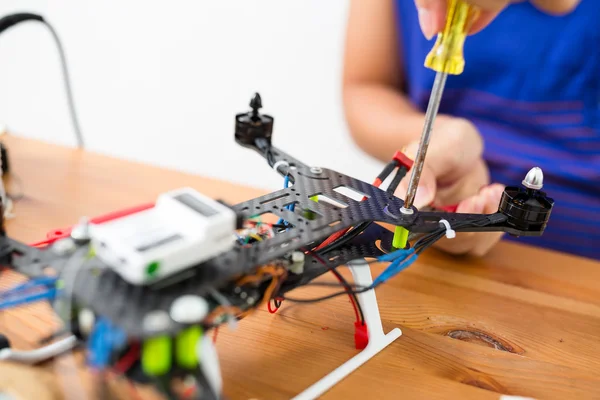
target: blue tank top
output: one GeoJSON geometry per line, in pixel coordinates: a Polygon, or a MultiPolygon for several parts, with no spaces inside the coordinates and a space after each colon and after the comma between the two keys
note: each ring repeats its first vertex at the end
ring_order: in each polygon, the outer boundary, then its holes
{"type": "MultiPolygon", "coordinates": [[[[544,189],[556,202],[547,230],[542,237],[521,237],[517,241],[600,260],[600,0],[582,0],[577,9],[567,16],[552,16],[544,13],[528,2],[510,5],[500,16],[481,32],[468,38],[464,50],[466,65],[463,75],[448,77],[439,112],[468,119],[475,124],[483,136],[485,144],[484,157],[490,169],[492,181],[509,185],[519,185],[530,167],[539,166],[544,170],[544,189]]],[[[423,63],[435,40],[428,41],[420,31],[414,0],[396,0],[400,52],[403,62],[407,93],[411,101],[424,112],[427,106],[435,73],[424,67],[423,63]]]]}

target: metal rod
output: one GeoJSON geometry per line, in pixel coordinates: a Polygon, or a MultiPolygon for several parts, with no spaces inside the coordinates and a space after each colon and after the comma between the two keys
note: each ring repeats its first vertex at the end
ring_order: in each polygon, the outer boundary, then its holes
{"type": "Polygon", "coordinates": [[[436,75],[431,95],[425,117],[425,122],[422,134],[420,140],[419,146],[412,170],[404,205],[401,211],[408,213],[412,213],[412,206],[415,198],[427,151],[430,139],[432,128],[439,109],[440,104],[447,76],[447,73],[439,72],[436,75]]]}

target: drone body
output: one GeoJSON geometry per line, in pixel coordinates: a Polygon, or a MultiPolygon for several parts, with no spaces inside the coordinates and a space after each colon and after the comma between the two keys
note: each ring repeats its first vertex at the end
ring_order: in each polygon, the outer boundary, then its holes
{"type": "MultiPolygon", "coordinates": [[[[139,363],[124,373],[131,378],[156,383],[166,395],[175,398],[167,383],[175,377],[192,374],[201,389],[197,398],[218,398],[222,395],[217,360],[206,332],[220,325],[245,316],[256,308],[274,300],[278,303],[293,289],[310,284],[316,278],[354,260],[368,258],[390,263],[390,267],[368,287],[355,287],[343,282],[343,292],[352,296],[371,291],[414,261],[419,254],[448,231],[465,232],[503,231],[516,236],[538,236],[544,233],[554,202],[542,192],[540,175],[535,171],[524,180],[524,188],[507,187],[497,213],[487,215],[424,211],[412,207],[412,213],[401,212],[405,202],[394,196],[393,190],[379,188],[384,178],[370,184],[328,169],[308,166],[272,145],[273,117],[260,114],[261,98],[255,95],[251,103],[252,111],[236,115],[235,141],[262,154],[273,169],[285,178],[286,188],[230,207],[214,201],[190,189],[166,194],[158,199],[154,207],[106,223],[81,226],[72,235],[42,248],[28,246],[3,235],[0,239],[0,254],[4,264],[36,280],[46,276],[49,268],[58,274],[49,296],[70,332],[89,348],[91,363],[98,368],[112,368],[126,355],[134,351],[139,363]],[[393,234],[376,222],[391,224],[423,237],[412,245],[394,246],[393,234]],[[274,213],[280,221],[264,221],[261,216],[274,213]]],[[[387,177],[396,169],[396,185],[411,167],[399,154],[384,170],[387,177]]]]}

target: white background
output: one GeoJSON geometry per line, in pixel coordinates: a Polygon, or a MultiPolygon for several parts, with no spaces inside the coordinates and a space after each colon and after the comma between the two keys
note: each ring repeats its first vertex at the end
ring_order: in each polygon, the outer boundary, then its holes
{"type": "MultiPolygon", "coordinates": [[[[40,13],[56,28],[64,44],[71,72],[76,103],[87,147],[97,152],[268,189],[280,188],[282,181],[258,155],[235,144],[233,134],[234,114],[247,110],[249,101],[255,90],[261,93],[266,112],[275,117],[274,144],[309,164],[332,168],[370,182],[380,169],[380,164],[358,150],[349,136],[341,104],[341,76],[347,0],[189,0],[185,1],[111,0],[1,0],[0,15],[21,11],[40,13]]],[[[10,29],[0,36],[0,119],[13,134],[74,146],[75,140],[69,117],[57,50],[50,35],[42,24],[29,22],[10,29]]]]}

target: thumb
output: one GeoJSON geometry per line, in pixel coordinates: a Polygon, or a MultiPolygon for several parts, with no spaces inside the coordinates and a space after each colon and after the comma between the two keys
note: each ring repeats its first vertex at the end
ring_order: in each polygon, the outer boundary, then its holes
{"type": "Polygon", "coordinates": [[[443,29],[447,6],[447,0],[415,0],[415,4],[418,12],[419,23],[424,36],[429,40],[443,29]]]}
{"type": "MultiPolygon", "coordinates": [[[[437,186],[435,174],[433,172],[427,165],[424,165],[417,189],[413,205],[417,208],[422,208],[431,204],[436,196],[437,186]]],[[[410,179],[411,173],[409,172],[400,183],[396,193],[399,198],[405,200],[410,179]]]]}

